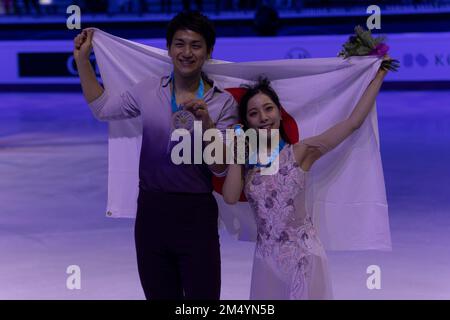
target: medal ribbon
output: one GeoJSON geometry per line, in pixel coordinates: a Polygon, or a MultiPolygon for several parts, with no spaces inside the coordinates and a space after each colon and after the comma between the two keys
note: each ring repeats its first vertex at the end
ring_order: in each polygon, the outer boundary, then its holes
{"type": "MultiPolygon", "coordinates": [[[[182,111],[182,105],[177,105],[176,101],[175,88],[175,83],[174,74],[172,71],[170,81],[172,81],[172,90],[171,101],[172,119],[177,115],[175,114],[181,111],[182,111]]],[[[196,96],[198,99],[202,99],[204,95],[204,83],[202,77],[200,77],[200,79],[199,86],[197,91],[196,96]]],[[[167,146],[167,154],[170,154],[171,146],[172,145],[170,136],[169,134],[169,138],[167,146]]],[[[191,114],[193,119],[194,118],[194,114],[191,114]]],[[[184,111],[188,113],[190,112],[188,111],[184,111]]]]}
{"type": "MultiPolygon", "coordinates": [[[[172,87],[171,105],[172,113],[174,113],[181,110],[182,109],[182,105],[177,105],[176,101],[175,88],[175,81],[173,71],[171,74],[171,78],[173,89],[172,87]]],[[[199,86],[197,91],[196,96],[198,99],[202,99],[204,95],[204,83],[202,77],[200,77],[200,81],[199,86]]]]}
{"type": "MultiPolygon", "coordinates": [[[[266,168],[270,167],[275,158],[278,156],[280,152],[286,144],[286,142],[282,139],[280,139],[278,147],[273,150],[269,159],[268,163],[264,165],[256,161],[249,161],[249,163],[252,162],[256,162],[256,164],[249,164],[248,167],[251,168],[255,167],[259,168],[263,168],[262,167],[266,168]]],[[[257,152],[256,152],[252,154],[252,159],[255,159],[257,152]]]]}

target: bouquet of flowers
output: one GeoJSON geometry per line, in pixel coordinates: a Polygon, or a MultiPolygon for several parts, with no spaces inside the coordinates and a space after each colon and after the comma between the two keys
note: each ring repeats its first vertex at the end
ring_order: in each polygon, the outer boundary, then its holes
{"type": "MultiPolygon", "coordinates": [[[[375,55],[379,57],[383,57],[388,53],[389,47],[384,43],[385,37],[381,36],[376,38],[373,37],[370,30],[365,30],[360,26],[356,26],[354,30],[355,30],[355,34],[349,37],[349,40],[343,44],[343,49],[339,52],[338,57],[347,58],[351,56],[360,56],[375,55]]],[[[399,61],[394,59],[387,59],[382,62],[381,67],[388,70],[393,71],[397,71],[399,67],[399,61]]]]}

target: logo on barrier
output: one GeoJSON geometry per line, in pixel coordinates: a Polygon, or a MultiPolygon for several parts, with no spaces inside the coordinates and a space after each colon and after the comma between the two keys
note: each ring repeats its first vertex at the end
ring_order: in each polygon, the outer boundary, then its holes
{"type": "Polygon", "coordinates": [[[450,54],[434,54],[434,58],[421,53],[416,54],[408,53],[403,55],[403,65],[408,68],[411,68],[416,66],[421,67],[426,67],[431,65],[437,67],[450,67],[450,54]]]}
{"type": "Polygon", "coordinates": [[[287,52],[285,56],[286,59],[302,59],[311,58],[311,56],[309,52],[305,49],[300,47],[294,47],[287,52]]]}
{"type": "Polygon", "coordinates": [[[435,66],[450,66],[450,54],[447,54],[446,56],[443,54],[435,54],[435,66]]]}
{"type": "MultiPolygon", "coordinates": [[[[44,78],[55,77],[77,77],[78,75],[74,58],[72,53],[66,52],[18,52],[18,59],[19,77],[40,77],[44,78]]],[[[97,63],[96,62],[94,54],[91,54],[90,61],[93,66],[97,76],[100,75],[97,63]]]]}
{"type": "Polygon", "coordinates": [[[403,57],[403,65],[406,67],[413,67],[414,64],[416,64],[421,67],[424,67],[428,65],[429,61],[425,55],[421,53],[415,55],[408,53],[410,54],[405,54],[403,57]]]}
{"type": "MultiPolygon", "coordinates": [[[[67,70],[73,75],[78,76],[78,72],[76,68],[76,65],[73,54],[72,56],[71,54],[67,59],[67,70]]],[[[100,71],[99,73],[98,65],[96,62],[95,55],[93,54],[91,54],[89,58],[91,65],[92,65],[97,76],[100,76],[100,71]]]]}

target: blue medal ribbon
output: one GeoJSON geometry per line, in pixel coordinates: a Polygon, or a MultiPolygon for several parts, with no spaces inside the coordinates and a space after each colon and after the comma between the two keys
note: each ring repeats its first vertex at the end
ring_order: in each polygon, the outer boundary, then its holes
{"type": "MultiPolygon", "coordinates": [[[[173,86],[172,90],[171,103],[172,113],[182,110],[182,105],[177,105],[176,101],[175,88],[175,81],[173,71],[171,74],[172,87],[173,86]]],[[[204,95],[204,83],[202,77],[200,77],[200,79],[199,86],[197,91],[196,96],[198,99],[202,99],[204,95]]]]}
{"type": "MultiPolygon", "coordinates": [[[[273,150],[269,159],[268,163],[264,165],[256,161],[252,161],[257,163],[255,164],[248,164],[248,167],[251,168],[255,167],[258,168],[266,168],[270,167],[275,158],[279,155],[280,151],[283,149],[286,144],[286,142],[282,139],[280,139],[278,147],[273,150]]],[[[252,158],[256,157],[257,152],[254,152],[252,158]]]]}
{"type": "MultiPolygon", "coordinates": [[[[170,80],[172,83],[171,108],[172,114],[172,125],[173,127],[174,118],[178,116],[178,117],[185,118],[185,121],[190,121],[190,119],[195,119],[193,114],[188,111],[183,111],[183,106],[181,105],[177,105],[176,101],[175,88],[175,81],[174,74],[172,71],[170,80]],[[179,111],[180,113],[181,114],[176,115],[179,111]]],[[[202,77],[200,77],[200,79],[199,86],[197,91],[196,96],[198,99],[202,99],[204,95],[204,83],[202,77]]],[[[167,146],[167,154],[170,154],[171,147],[172,143],[171,144],[170,134],[167,146]]]]}

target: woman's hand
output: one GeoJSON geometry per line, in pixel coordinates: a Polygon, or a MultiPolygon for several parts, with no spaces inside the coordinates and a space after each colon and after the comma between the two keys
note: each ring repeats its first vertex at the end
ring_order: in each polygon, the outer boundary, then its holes
{"type": "Polygon", "coordinates": [[[74,49],[73,53],[74,55],[74,59],[77,61],[88,61],[89,59],[90,54],[92,50],[92,40],[94,32],[94,29],[83,29],[81,33],[74,38],[74,49]]]}
{"type": "Polygon", "coordinates": [[[399,61],[395,59],[393,59],[387,54],[383,56],[382,63],[381,63],[379,72],[383,75],[386,75],[388,71],[398,71],[398,69],[400,65],[399,61]]]}
{"type": "Polygon", "coordinates": [[[383,56],[382,60],[382,64],[381,64],[379,69],[378,70],[376,77],[380,78],[384,78],[387,74],[389,70],[385,67],[384,62],[386,61],[390,61],[393,59],[387,54],[383,56]]]}

